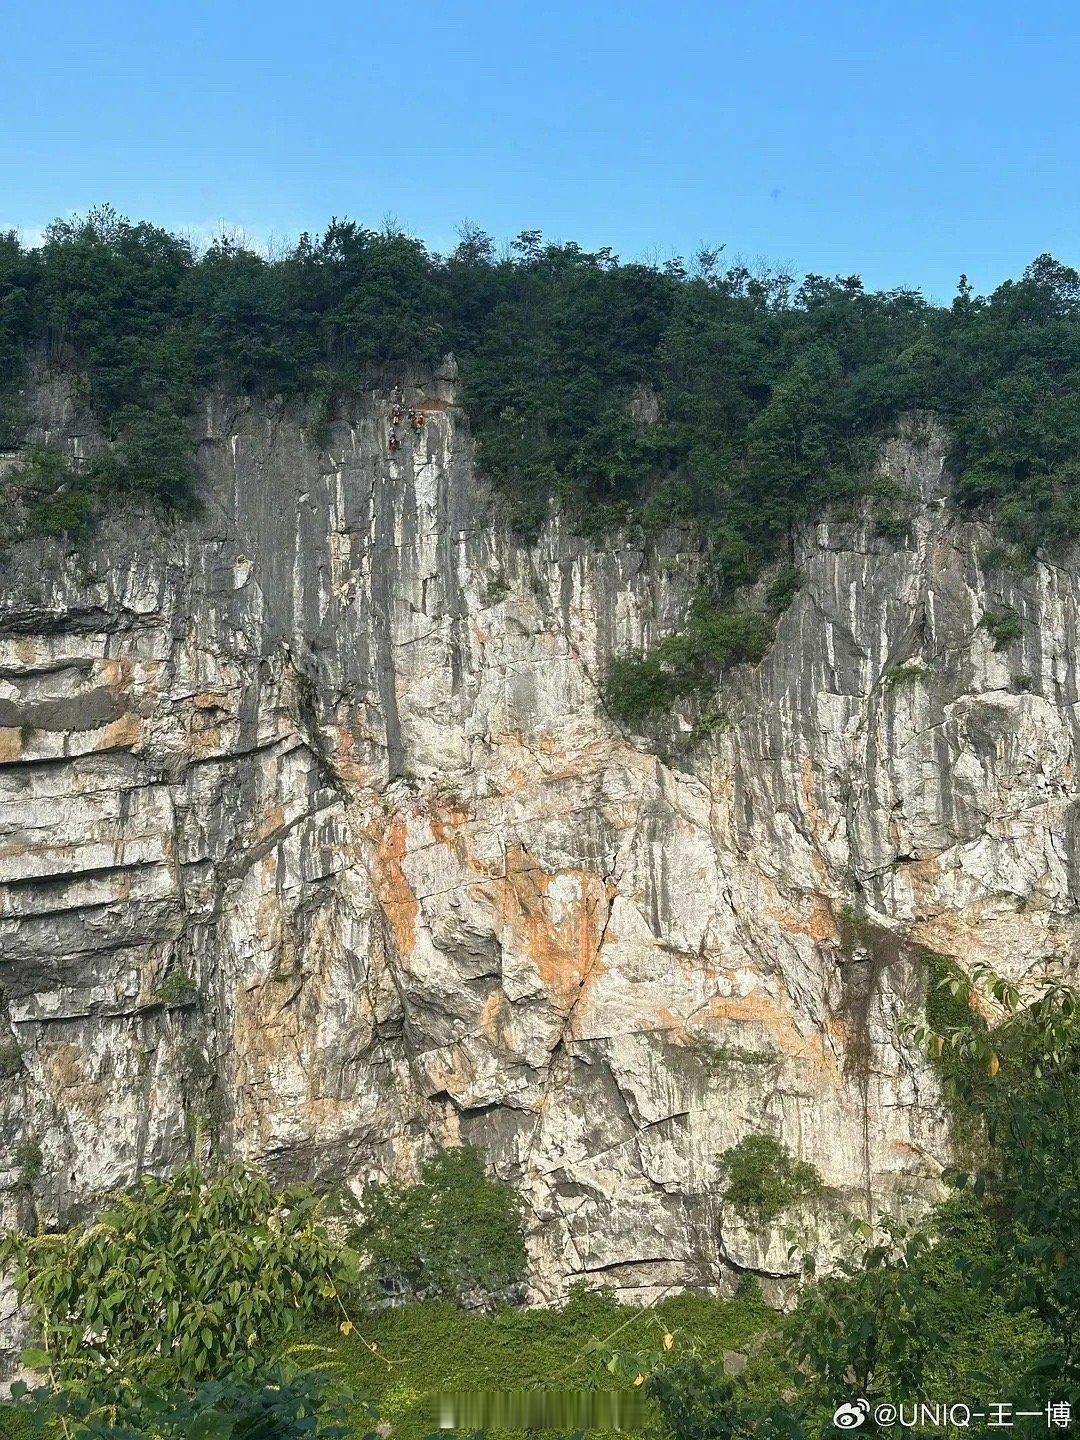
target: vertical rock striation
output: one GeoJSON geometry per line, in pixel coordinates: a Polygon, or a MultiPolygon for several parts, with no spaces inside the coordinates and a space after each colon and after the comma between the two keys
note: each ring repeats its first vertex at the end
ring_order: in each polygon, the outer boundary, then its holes
{"type": "MultiPolygon", "coordinates": [[[[23,542],[0,568],[0,1192],[4,1220],[62,1222],[143,1171],[169,1167],[209,1140],[289,1175],[352,1181],[411,1169],[432,1146],[468,1140],[525,1189],[537,1299],[553,1299],[577,1276],[646,1298],[671,1285],[721,1284],[740,1268],[782,1277],[787,1246],[752,1235],[718,1204],[718,1157],[745,1134],[763,1129],[818,1166],[831,1194],[815,1221],[826,1249],[832,1214],[931,1194],[951,1144],[936,1080],[897,1024],[923,1002],[926,950],[1032,977],[1073,965],[1077,890],[1077,571],[1041,565],[1022,577],[980,563],[981,532],[947,508],[942,438],[929,423],[908,423],[881,463],[912,494],[910,534],[900,543],[877,538],[869,521],[821,523],[796,541],[804,581],[764,662],[730,673],[719,701],[731,724],[679,759],[623,731],[605,711],[600,684],[611,654],[651,642],[678,624],[694,579],[690,544],[591,546],[555,520],[528,546],[495,523],[446,374],[416,391],[427,425],[390,456],[386,397],[372,396],[316,443],[300,410],[211,396],[198,422],[205,509],[190,523],[117,515],[77,551],[57,541],[23,542]],[[1021,638],[999,652],[981,619],[1011,609],[1022,621],[1021,638]]],[[[74,448],[90,443],[55,385],[39,397],[42,426],[74,448]]]]}

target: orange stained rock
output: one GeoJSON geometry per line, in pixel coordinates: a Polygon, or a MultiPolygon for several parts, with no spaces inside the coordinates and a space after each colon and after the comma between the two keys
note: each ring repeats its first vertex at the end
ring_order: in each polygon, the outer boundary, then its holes
{"type": "MultiPolygon", "coordinates": [[[[557,1005],[575,1002],[605,968],[597,952],[617,889],[592,872],[575,869],[548,874],[519,846],[505,853],[503,873],[494,872],[491,862],[479,857],[470,843],[469,824],[476,818],[466,804],[453,799],[432,802],[427,816],[433,840],[449,849],[461,865],[474,874],[474,893],[488,900],[494,910],[496,926],[510,932],[510,947],[529,956],[557,1005]],[[550,888],[561,878],[577,886],[577,898],[567,906],[564,896],[552,897],[550,888]]],[[[490,997],[484,1012],[497,1013],[490,997]]],[[[604,938],[618,938],[610,930],[604,938]]]]}
{"type": "Polygon", "coordinates": [[[254,838],[256,843],[268,839],[285,824],[285,814],[284,807],[280,804],[274,804],[263,813],[254,838]]]}
{"type": "MultiPolygon", "coordinates": [[[[328,1122],[351,1102],[322,1096],[324,1070],[319,1041],[325,1020],[328,984],[339,955],[331,939],[332,921],[326,912],[316,914],[307,944],[297,964],[292,935],[279,923],[263,936],[262,957],[273,958],[271,972],[237,988],[232,1028],[237,1123],[261,1145],[270,1139],[271,1117],[283,1087],[297,1096],[298,1113],[310,1122],[314,1116],[328,1122]]],[[[367,1003],[357,994],[356,1015],[363,1015],[367,1003]]]]}
{"type": "MultiPolygon", "coordinates": [[[[141,739],[143,722],[136,714],[129,712],[101,728],[92,750],[100,753],[118,749],[134,749],[141,739]]],[[[18,762],[24,758],[26,737],[43,733],[31,727],[0,727],[0,764],[18,762]]],[[[45,732],[53,735],[58,732],[45,732]]]]}
{"type": "Polygon", "coordinates": [[[358,787],[364,787],[371,782],[371,769],[355,758],[353,752],[356,745],[356,737],[348,724],[342,723],[332,727],[338,741],[334,758],[334,765],[337,772],[344,780],[358,787]]]}
{"type": "MultiPolygon", "coordinates": [[[[928,1157],[924,1149],[914,1143],[898,1138],[894,1138],[888,1142],[888,1149],[894,1154],[904,1159],[913,1159],[920,1162],[925,1169],[929,1158],[931,1161],[933,1157],[928,1157]]],[[[933,1161],[935,1165],[939,1162],[933,1161]]]]}
{"type": "Polygon", "coordinates": [[[408,829],[405,818],[399,811],[388,818],[378,817],[371,822],[368,832],[375,843],[372,871],[377,897],[389,924],[398,956],[404,962],[410,957],[415,946],[417,917],[419,909],[418,900],[406,876],[403,865],[407,847],[408,829]]]}
{"type": "Polygon", "coordinates": [[[196,708],[202,710],[208,709],[225,710],[229,709],[229,695],[223,691],[208,690],[196,693],[193,698],[193,702],[196,708]]]}
{"type": "Polygon", "coordinates": [[[925,896],[942,877],[941,856],[932,855],[922,859],[906,862],[903,867],[903,875],[911,885],[915,897],[925,896]]]}
{"type": "MultiPolygon", "coordinates": [[[[217,723],[193,723],[189,731],[188,740],[190,753],[194,759],[222,753],[224,746],[222,727],[217,723]]],[[[197,712],[195,720],[200,722],[211,712],[197,712]]]]}
{"type": "Polygon", "coordinates": [[[95,663],[95,673],[108,689],[121,693],[128,691],[135,685],[151,693],[156,689],[156,683],[161,667],[160,662],[151,660],[140,661],[129,655],[104,657],[95,663]]]}
{"type": "Polygon", "coordinates": [[[236,1123],[259,1145],[265,1144],[269,1136],[269,1114],[275,1086],[274,1070],[286,1063],[285,1050],[295,1049],[295,1010],[291,1008],[282,1014],[280,1002],[281,985],[272,981],[237,988],[232,1028],[233,1083],[235,1088],[236,1123]],[[294,1033],[286,1033],[286,1027],[294,1033]]]}
{"type": "Polygon", "coordinates": [[[966,970],[973,962],[980,961],[994,966],[999,960],[993,938],[993,917],[983,917],[976,903],[964,917],[954,912],[944,912],[913,923],[909,934],[913,943],[926,949],[955,958],[966,970]]]}
{"type": "Polygon", "coordinates": [[[610,898],[603,879],[591,871],[573,869],[550,874],[541,868],[521,846],[507,851],[505,875],[481,883],[477,888],[492,904],[509,948],[529,956],[554,1003],[565,1010],[584,998],[595,979],[606,971],[599,950],[610,907],[610,898]],[[570,881],[571,894],[554,896],[551,892],[556,880],[570,881]]]}
{"type": "MultiPolygon", "coordinates": [[[[816,774],[812,758],[808,755],[803,758],[800,769],[800,787],[804,811],[814,831],[827,830],[828,821],[822,816],[814,793],[816,774]]],[[[819,851],[815,848],[811,851],[810,860],[817,875],[824,880],[827,872],[827,868],[819,851]]]]}
{"type": "Polygon", "coordinates": [[[500,989],[493,992],[483,1004],[479,1018],[479,1032],[495,1046],[502,1049],[510,1048],[509,1025],[511,1017],[511,1010],[504,992],[500,989]]]}
{"type": "Polygon", "coordinates": [[[772,916],[787,933],[806,935],[816,943],[828,942],[835,943],[840,939],[831,908],[821,896],[810,896],[804,915],[787,908],[767,909],[765,913],[772,916]]]}
{"type": "MultiPolygon", "coordinates": [[[[256,934],[264,942],[263,949],[279,949],[282,942],[282,927],[283,919],[280,896],[271,884],[260,896],[257,907],[255,924],[256,934]]],[[[273,881],[273,873],[269,878],[273,881]]]]}
{"type": "Polygon", "coordinates": [[[675,1045],[686,1045],[691,1040],[685,1025],[685,1016],[679,1014],[662,1005],[657,1008],[656,1015],[659,1022],[655,1028],[659,1032],[663,1032],[675,1045]]]}
{"type": "Polygon", "coordinates": [[[141,739],[142,733],[142,720],[133,713],[129,712],[106,725],[103,730],[101,740],[94,748],[99,751],[105,751],[113,749],[135,748],[141,739]]]}
{"type": "Polygon", "coordinates": [[[72,1106],[87,1116],[100,1116],[108,1097],[107,1087],[103,1082],[88,1079],[84,1066],[84,1054],[80,1046],[69,1041],[43,1045],[40,1052],[50,1090],[59,1107],[64,1108],[72,1106]]]}
{"type": "Polygon", "coordinates": [[[811,820],[816,822],[820,820],[820,816],[814,795],[814,787],[815,773],[812,758],[806,754],[801,762],[800,771],[800,777],[803,803],[805,811],[811,820]]]}
{"type": "Polygon", "coordinates": [[[460,832],[472,817],[471,812],[463,802],[450,797],[432,798],[429,809],[429,823],[433,837],[439,843],[454,849],[455,853],[461,853],[463,837],[460,832]]]}
{"type": "MultiPolygon", "coordinates": [[[[450,850],[464,869],[473,873],[473,893],[491,906],[495,928],[508,950],[529,958],[556,1007],[569,1013],[588,993],[596,979],[607,971],[601,953],[601,940],[616,938],[606,928],[617,889],[593,871],[575,868],[549,873],[518,845],[505,854],[503,874],[493,874],[491,865],[476,855],[469,842],[469,825],[474,815],[465,803],[450,797],[430,801],[425,811],[432,840],[450,850]]],[[[403,870],[409,829],[401,813],[371,822],[367,833],[377,844],[372,868],[377,895],[388,920],[399,953],[406,958],[415,947],[418,900],[403,870]]],[[[494,1043],[504,1043],[502,1001],[491,996],[484,1008],[480,1030],[494,1043]]]]}
{"type": "Polygon", "coordinates": [[[469,1056],[456,1045],[452,1051],[452,1057],[448,1064],[441,1056],[436,1056],[432,1064],[430,1075],[431,1088],[435,1091],[444,1090],[454,1096],[461,1095],[475,1079],[475,1065],[469,1056]]]}
{"type": "Polygon", "coordinates": [[[813,1068],[825,1072],[834,1078],[840,1078],[835,1060],[826,1048],[819,1034],[806,1035],[795,1024],[792,1014],[773,997],[759,992],[755,992],[739,997],[715,997],[708,1005],[709,1014],[718,1018],[758,1024],[768,1033],[777,1050],[793,1058],[805,1061],[813,1068]]]}
{"type": "Polygon", "coordinates": [[[513,795],[519,793],[526,784],[528,778],[523,768],[519,766],[514,766],[505,775],[500,786],[500,792],[504,795],[513,795]]]}

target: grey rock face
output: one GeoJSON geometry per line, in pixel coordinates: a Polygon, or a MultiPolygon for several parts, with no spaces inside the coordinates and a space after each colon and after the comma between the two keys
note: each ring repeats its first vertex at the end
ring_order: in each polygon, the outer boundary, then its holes
{"type": "MultiPolygon", "coordinates": [[[[790,1266],[782,1237],[751,1235],[720,1204],[719,1156],[748,1132],[769,1131],[819,1168],[832,1199],[809,1233],[827,1251],[836,1215],[930,1196],[951,1144],[934,1074],[897,1026],[923,1003],[922,947],[1030,978],[1074,963],[1077,889],[1077,573],[1044,565],[1019,577],[980,564],[982,533],[946,508],[941,435],[911,423],[881,462],[913,494],[910,536],[900,544],[876,538],[869,520],[820,524],[797,542],[804,581],[764,662],[727,677],[718,702],[732,723],[676,762],[612,722],[600,689],[611,654],[652,642],[678,624],[694,579],[690,546],[588,545],[554,519],[531,547],[501,528],[473,472],[468,438],[446,378],[416,392],[427,425],[388,454],[386,397],[373,396],[320,445],[298,411],[210,398],[199,423],[205,511],[187,524],[118,515],[77,552],[57,541],[24,542],[0,569],[0,1181],[4,1221],[68,1221],[111,1189],[214,1143],[288,1175],[351,1182],[411,1170],[436,1145],[472,1141],[527,1197],[535,1299],[552,1300],[577,1276],[647,1299],[674,1285],[724,1285],[745,1268],[782,1281],[790,1266]],[[1009,607],[1022,619],[1022,639],[998,653],[980,619],[1009,607]]],[[[54,394],[46,424],[75,447],[78,425],[54,394]]]]}

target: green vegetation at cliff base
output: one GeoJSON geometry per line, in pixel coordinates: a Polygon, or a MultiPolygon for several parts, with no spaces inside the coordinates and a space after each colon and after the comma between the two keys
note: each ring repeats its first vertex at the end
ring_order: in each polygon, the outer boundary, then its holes
{"type": "MultiPolygon", "coordinates": [[[[492,1312],[464,1312],[446,1301],[412,1304],[358,1317],[355,1333],[345,1336],[335,1329],[312,1333],[311,1342],[326,1347],[324,1362],[358,1391],[373,1396],[380,1414],[400,1440],[421,1440],[438,1427],[437,1399],[444,1394],[542,1387],[567,1391],[633,1387],[638,1374],[649,1373],[661,1355],[703,1353],[721,1363],[725,1349],[746,1355],[774,1317],[755,1284],[748,1284],[740,1295],[728,1301],[693,1295],[670,1296],[651,1308],[619,1304],[603,1292],[579,1290],[564,1307],[539,1311],[502,1307],[492,1312]]],[[[763,1384],[776,1383],[775,1364],[769,1356],[757,1362],[763,1384]]]]}

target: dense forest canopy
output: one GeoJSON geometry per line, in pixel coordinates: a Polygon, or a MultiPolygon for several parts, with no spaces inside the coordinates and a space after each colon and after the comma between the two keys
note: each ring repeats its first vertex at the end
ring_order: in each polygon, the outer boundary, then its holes
{"type": "MultiPolygon", "coordinates": [[[[726,660],[753,657],[765,642],[767,623],[733,606],[733,595],[782,552],[793,522],[872,489],[872,448],[905,410],[934,410],[951,427],[957,503],[994,513],[1007,543],[1026,553],[1080,532],[1080,275],[1046,255],[986,298],[975,295],[963,277],[951,306],[934,306],[912,290],[868,292],[857,278],[791,277],[722,265],[719,251],[702,251],[691,264],[622,262],[610,251],[544,243],[538,231],[523,232],[501,256],[487,235],[467,228],[450,256],[433,255],[417,239],[340,220],[273,259],[224,238],[199,253],[188,240],[106,210],[50,226],[42,246],[26,248],[13,233],[0,236],[0,442],[14,444],[25,428],[18,390],[35,353],[77,373],[114,448],[79,475],[68,474],[58,456],[35,455],[31,475],[40,527],[55,533],[83,526],[105,495],[150,494],[182,507],[195,493],[190,415],[199,387],[220,383],[254,393],[310,396],[328,413],[338,392],[384,384],[454,352],[484,474],[508,500],[520,529],[535,529],[554,499],[585,525],[683,523],[697,527],[706,561],[702,591],[685,631],[651,666],[617,675],[623,709],[632,719],[691,690],[726,660]]],[[[886,529],[902,524],[886,488],[877,487],[878,522],[886,529]]]]}

